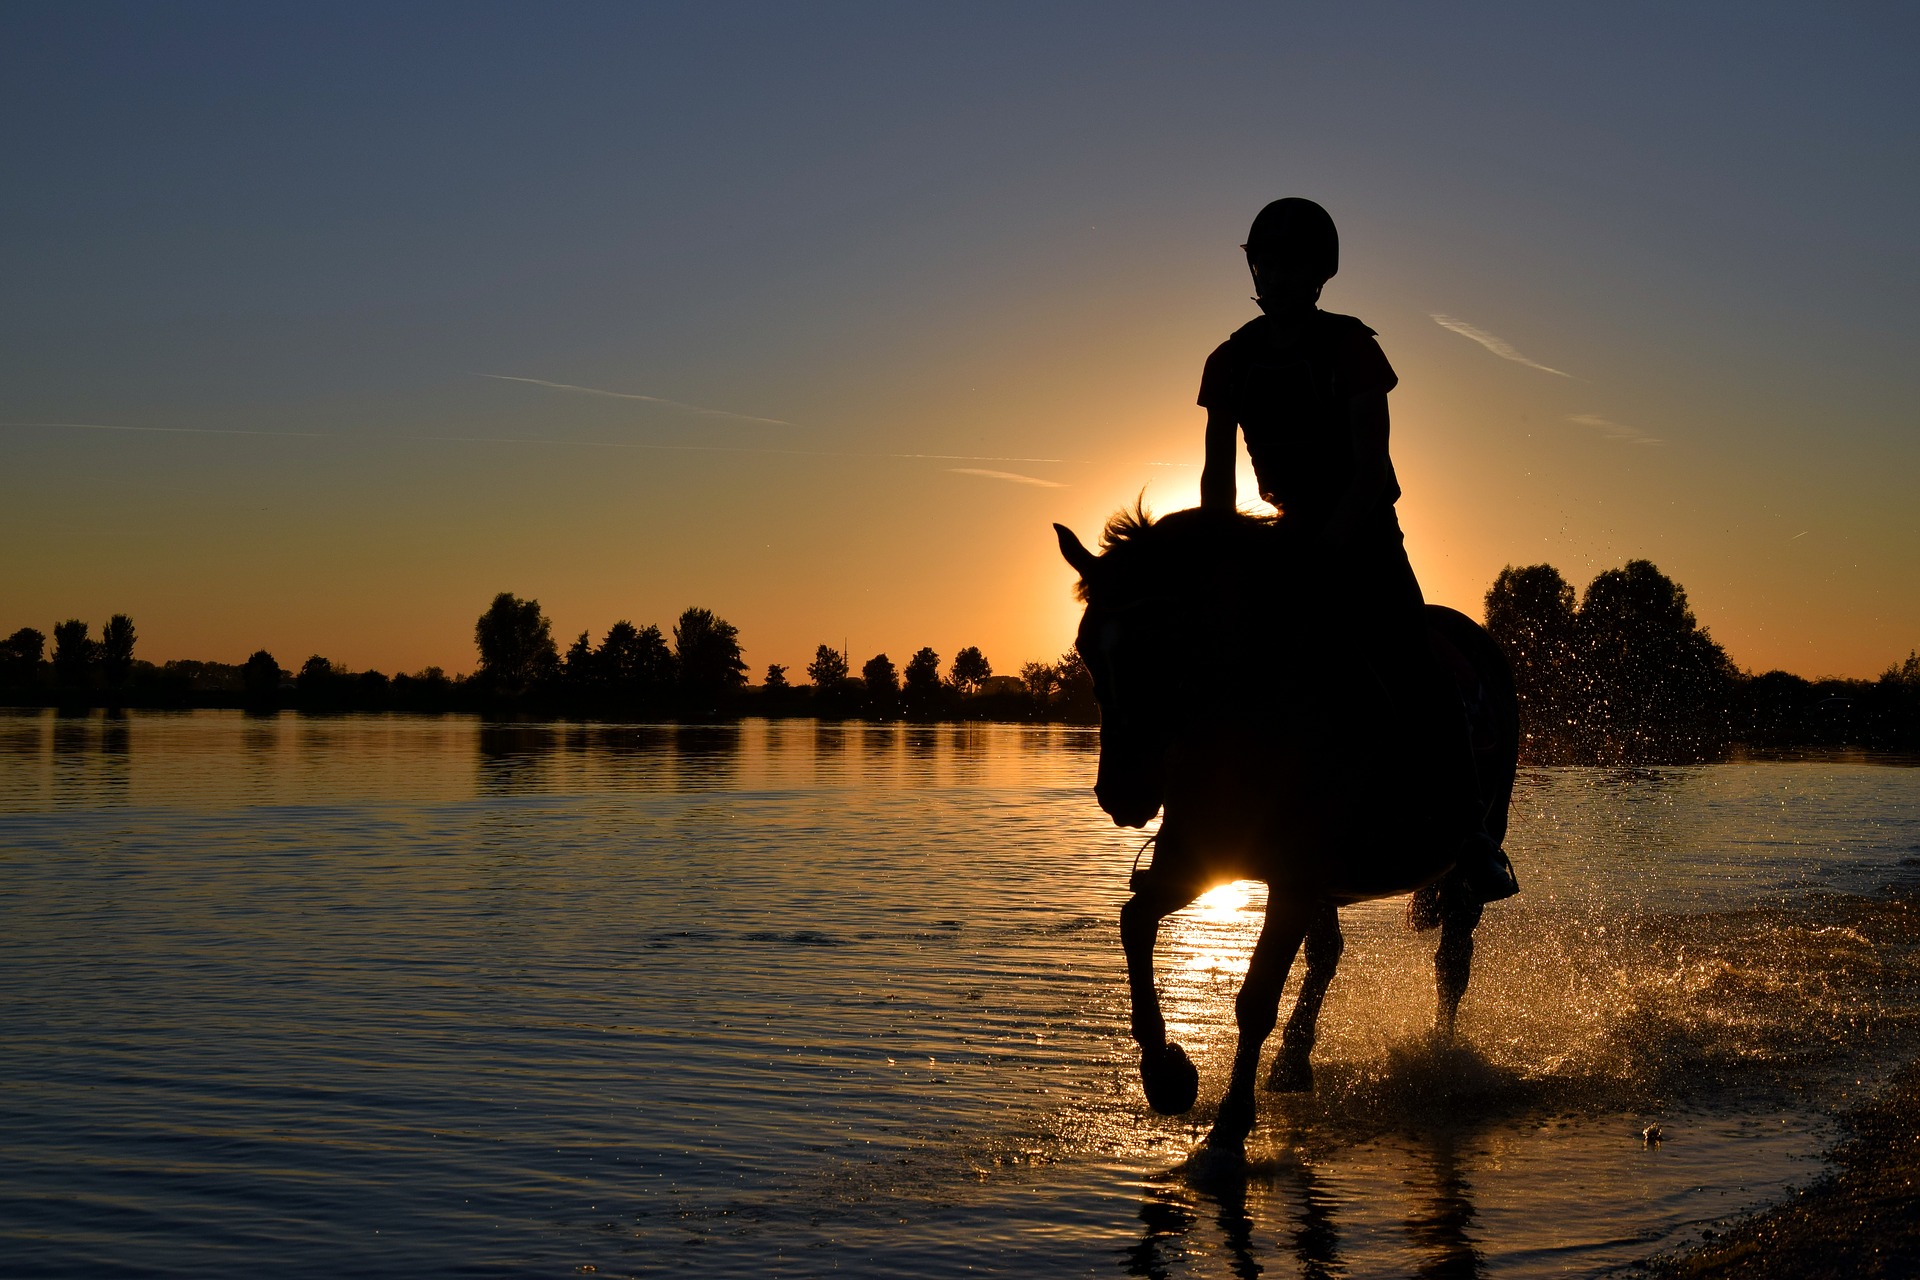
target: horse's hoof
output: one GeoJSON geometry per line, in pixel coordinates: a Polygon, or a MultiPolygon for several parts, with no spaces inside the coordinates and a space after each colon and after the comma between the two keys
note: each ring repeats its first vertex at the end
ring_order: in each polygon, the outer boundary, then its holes
{"type": "Polygon", "coordinates": [[[1157,1050],[1143,1050],[1140,1069],[1143,1087],[1148,1103],[1156,1113],[1169,1116],[1184,1114],[1192,1108],[1197,1098],[1198,1088],[1198,1071],[1178,1042],[1168,1041],[1157,1050]]]}
{"type": "Polygon", "coordinates": [[[1223,1154],[1244,1153],[1245,1143],[1254,1126],[1255,1110],[1250,1097],[1243,1103],[1230,1094],[1222,1103],[1215,1123],[1206,1141],[1208,1147],[1223,1154]]]}
{"type": "Polygon", "coordinates": [[[1305,1055],[1293,1055],[1283,1051],[1274,1061],[1266,1082],[1266,1089],[1271,1092],[1311,1092],[1315,1086],[1310,1059],[1305,1055]]]}

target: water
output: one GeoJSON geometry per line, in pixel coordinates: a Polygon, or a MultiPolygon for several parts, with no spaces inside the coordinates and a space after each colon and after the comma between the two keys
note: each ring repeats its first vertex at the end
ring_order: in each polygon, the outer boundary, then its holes
{"type": "Polygon", "coordinates": [[[1265,1095],[1247,1178],[1218,1180],[1187,1165],[1232,1051],[1231,1002],[1260,916],[1261,888],[1234,885],[1168,922],[1159,956],[1170,1025],[1203,1070],[1203,1105],[1180,1121],[1147,1112],[1132,1073],[1114,915],[1138,838],[1115,831],[1090,801],[1094,738],[1062,727],[879,727],[771,721],[712,727],[498,726],[456,718],[271,718],[207,712],[119,719],[0,715],[0,1270],[19,1275],[771,1275],[1524,1276],[1609,1274],[1815,1175],[1835,1117],[1920,1048],[1920,770],[1844,761],[1525,773],[1509,846],[1527,892],[1488,911],[1459,1049],[1430,1043],[1432,937],[1406,934],[1395,902],[1347,911],[1348,952],[1326,1008],[1313,1097],[1265,1095]]]}

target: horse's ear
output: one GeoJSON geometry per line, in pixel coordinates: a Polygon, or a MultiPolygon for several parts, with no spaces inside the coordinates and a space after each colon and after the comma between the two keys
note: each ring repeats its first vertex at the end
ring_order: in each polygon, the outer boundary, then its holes
{"type": "Polygon", "coordinates": [[[1085,547],[1074,532],[1062,524],[1056,523],[1054,525],[1061,553],[1068,563],[1084,578],[1088,577],[1097,561],[1097,557],[1085,547]]]}

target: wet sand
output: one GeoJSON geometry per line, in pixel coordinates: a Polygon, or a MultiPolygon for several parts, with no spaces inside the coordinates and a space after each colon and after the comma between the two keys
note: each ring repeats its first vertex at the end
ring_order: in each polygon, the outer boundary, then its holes
{"type": "Polygon", "coordinates": [[[1920,1062],[1904,1070],[1877,1099],[1846,1118],[1847,1137],[1830,1155],[1833,1171],[1791,1200],[1743,1222],[1700,1248],[1650,1266],[1647,1275],[1680,1280],[1743,1280],[1762,1278],[1920,1277],[1920,1202],[1916,1202],[1916,1178],[1920,1178],[1920,1062]]]}

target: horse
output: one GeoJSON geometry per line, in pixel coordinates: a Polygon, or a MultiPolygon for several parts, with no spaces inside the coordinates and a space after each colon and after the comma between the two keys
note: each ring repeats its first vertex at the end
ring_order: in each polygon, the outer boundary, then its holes
{"type": "MultiPolygon", "coordinates": [[[[1450,1041],[1469,981],[1481,900],[1454,865],[1460,833],[1445,823],[1428,737],[1409,725],[1341,622],[1339,595],[1286,519],[1188,509],[1154,520],[1137,507],[1108,521],[1097,556],[1063,525],[1054,525],[1063,557],[1081,575],[1075,592],[1086,607],[1075,642],[1092,675],[1101,716],[1096,800],[1117,825],[1140,828],[1163,812],[1150,866],[1135,871],[1120,918],[1143,1091],[1154,1110],[1171,1116],[1189,1111],[1198,1097],[1198,1072],[1179,1043],[1167,1039],[1154,978],[1153,952],[1159,923],[1214,885],[1243,877],[1268,885],[1266,913],[1235,1008],[1238,1037],[1229,1083],[1206,1143],[1211,1150],[1241,1153],[1255,1123],[1255,1077],[1293,959],[1305,945],[1305,973],[1266,1086],[1275,1091],[1310,1090],[1317,1019],[1344,945],[1336,913],[1343,904],[1410,893],[1409,926],[1440,931],[1435,957],[1437,1035],[1450,1041]]],[[[1488,836],[1504,839],[1517,762],[1518,714],[1511,669],[1495,641],[1476,622],[1451,609],[1427,604],[1425,621],[1438,672],[1454,682],[1470,728],[1488,836]]]]}

